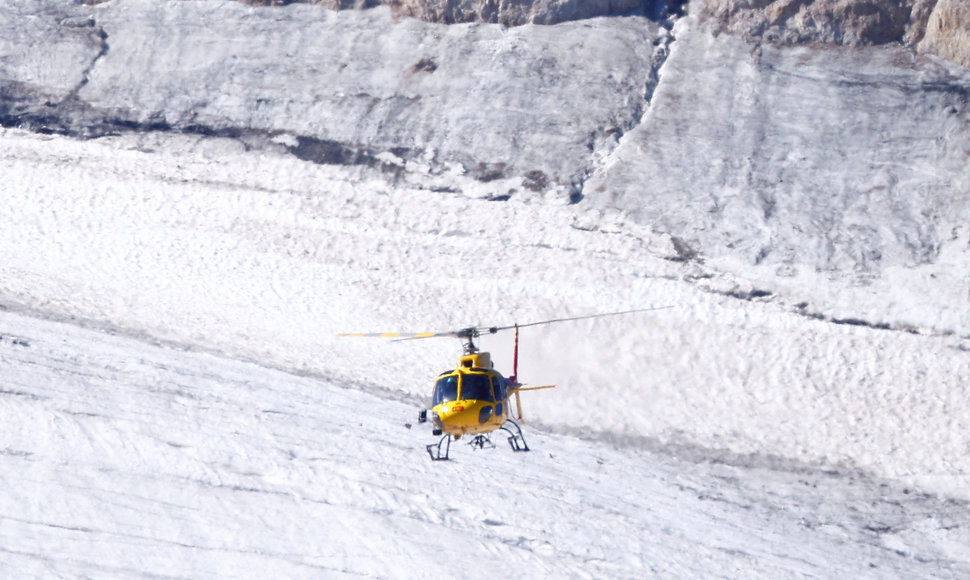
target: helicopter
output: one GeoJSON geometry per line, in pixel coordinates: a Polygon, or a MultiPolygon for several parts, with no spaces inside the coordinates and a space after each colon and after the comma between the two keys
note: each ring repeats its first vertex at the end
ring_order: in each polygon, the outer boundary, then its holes
{"type": "Polygon", "coordinates": [[[372,337],[409,340],[437,337],[457,338],[463,341],[463,354],[459,357],[455,368],[441,373],[435,380],[430,409],[419,410],[418,423],[428,423],[429,411],[433,427],[432,434],[441,438],[425,447],[432,461],[448,460],[452,440],[457,441],[466,435],[470,436],[469,444],[474,450],[493,446],[490,435],[499,430],[507,432],[507,441],[514,452],[530,451],[518,422],[524,422],[519,394],[523,391],[555,388],[557,385],[526,386],[518,381],[519,330],[526,327],[656,310],[671,307],[665,306],[563,318],[507,326],[473,327],[441,332],[401,333],[340,333],[338,337],[372,337]],[[506,377],[494,369],[490,353],[478,350],[475,340],[484,334],[494,334],[514,329],[512,373],[506,377]],[[514,398],[515,413],[511,407],[514,398]]]}

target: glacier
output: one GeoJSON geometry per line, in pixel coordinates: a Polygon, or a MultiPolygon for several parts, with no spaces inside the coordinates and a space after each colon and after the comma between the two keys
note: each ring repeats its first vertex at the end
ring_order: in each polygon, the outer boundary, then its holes
{"type": "MultiPolygon", "coordinates": [[[[0,517],[8,571],[19,576],[414,576],[431,568],[478,577],[502,571],[544,577],[701,577],[906,576],[959,577],[967,573],[967,364],[966,68],[901,47],[755,46],[688,13],[670,20],[631,15],[540,25],[437,24],[396,16],[388,9],[332,11],[313,5],[259,7],[225,1],[65,3],[14,0],[0,7],[0,156],[4,169],[0,215],[0,354],[6,495],[0,517]],[[526,434],[534,453],[459,448],[445,467],[427,463],[428,433],[412,425],[436,375],[457,356],[460,344],[444,339],[399,343],[336,338],[340,331],[424,331],[541,320],[649,306],[663,310],[523,330],[520,374],[525,381],[560,386],[525,396],[526,434]],[[487,566],[478,573],[445,561],[458,544],[487,566]]],[[[511,369],[510,338],[482,338],[500,370],[511,369]]]]}

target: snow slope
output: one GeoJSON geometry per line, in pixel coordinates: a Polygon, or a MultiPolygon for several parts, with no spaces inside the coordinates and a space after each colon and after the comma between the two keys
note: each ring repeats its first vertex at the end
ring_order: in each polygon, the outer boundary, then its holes
{"type": "MultiPolygon", "coordinates": [[[[459,343],[449,340],[400,343],[338,339],[335,333],[353,331],[445,330],[475,325],[498,325],[650,306],[674,308],[607,320],[578,322],[523,331],[522,376],[532,383],[561,383],[560,390],[533,394],[527,413],[552,429],[603,432],[607,438],[645,438],[651,446],[674,442],[700,446],[716,456],[756,453],[847,466],[958,495],[966,489],[968,400],[964,378],[969,374],[965,340],[955,336],[926,336],[818,320],[770,297],[744,300],[753,290],[740,281],[667,259],[665,241],[615,217],[565,204],[505,202],[389,185],[362,174],[352,181],[340,169],[304,163],[288,155],[247,152],[233,140],[136,136],[84,142],[6,131],[3,150],[5,214],[0,241],[7,250],[0,274],[4,302],[36,313],[221,353],[292,371],[319,373],[379,391],[426,397],[432,379],[459,355],[459,343]]],[[[484,337],[480,346],[493,350],[500,370],[510,370],[511,336],[484,337]]]]}
{"type": "Polygon", "coordinates": [[[494,25],[435,25],[412,19],[394,19],[387,8],[335,12],[306,4],[263,9],[229,1],[156,2],[149,0],[129,0],[89,7],[37,0],[14,0],[2,25],[11,39],[0,73],[9,83],[5,100],[18,103],[19,122],[85,134],[140,128],[223,134],[246,134],[254,142],[270,136],[287,136],[295,154],[320,161],[381,164],[381,153],[443,171],[460,171],[488,180],[529,175],[532,188],[562,187],[568,190],[585,175],[591,147],[613,145],[612,134],[636,123],[644,105],[646,86],[656,72],[652,54],[664,52],[666,32],[641,17],[510,28],[494,25]],[[38,67],[38,52],[51,52],[51,60],[38,67]]]}
{"type": "MultiPolygon", "coordinates": [[[[684,18],[672,34],[642,19],[602,19],[548,28],[446,27],[390,18],[386,10],[333,13],[309,6],[254,10],[229,1],[153,3],[135,0],[88,7],[42,2],[5,3],[0,42],[0,167],[0,303],[2,307],[0,391],[6,487],[0,522],[11,573],[78,575],[416,575],[441,565],[457,544],[501,572],[551,577],[738,576],[960,577],[967,574],[966,504],[970,455],[963,188],[961,70],[923,61],[896,68],[893,52],[766,51],[759,55],[684,18]],[[532,454],[462,449],[453,464],[432,465],[424,452],[428,431],[403,427],[425,403],[431,380],[459,354],[456,340],[385,342],[336,338],[345,331],[423,331],[531,321],[652,306],[669,309],[523,330],[520,377],[560,388],[528,394],[525,405],[532,454]],[[836,153],[827,151],[809,107],[784,100],[821,89],[823,127],[846,121],[831,111],[870,99],[880,106],[836,153]],[[874,188],[857,208],[851,193],[867,184],[874,188]],[[714,198],[682,196],[697,184],[714,198]],[[831,238],[794,233],[821,226],[831,238]],[[342,59],[321,59],[331,46],[342,49],[342,59]],[[790,191],[764,178],[793,178],[790,191]]],[[[511,336],[482,338],[502,371],[510,370],[511,336]]]]}
{"type": "Polygon", "coordinates": [[[404,427],[415,406],[340,386],[320,377],[303,377],[206,354],[149,345],[142,341],[0,311],[0,355],[2,359],[0,478],[0,573],[8,577],[129,577],[230,578],[248,577],[409,578],[429,574],[478,578],[513,575],[536,578],[638,578],[963,577],[970,573],[970,518],[963,504],[890,488],[853,473],[771,469],[682,461],[668,453],[654,453],[528,430],[531,453],[514,454],[505,446],[477,451],[456,443],[449,463],[432,463],[423,451],[426,431],[404,427]]]}
{"type": "Polygon", "coordinates": [[[642,123],[627,133],[619,147],[585,184],[584,192],[596,205],[622,207],[638,222],[678,238],[681,244],[719,269],[741,273],[790,298],[839,317],[854,317],[874,323],[966,334],[969,324],[967,259],[970,246],[966,192],[970,185],[970,144],[967,108],[970,72],[944,61],[921,58],[898,46],[858,48],[752,46],[734,35],[714,35],[708,27],[689,17],[678,22],[651,106],[642,123]]]}
{"type": "Polygon", "coordinates": [[[1,124],[85,136],[144,130],[236,137],[253,149],[282,149],[307,161],[380,168],[389,183],[427,186],[425,176],[438,176],[435,187],[463,191],[471,176],[494,197],[562,197],[627,215],[649,231],[670,236],[682,256],[706,260],[715,270],[731,272],[824,316],[925,332],[967,334],[969,236],[964,192],[970,184],[967,101],[970,78],[965,68],[894,45],[860,48],[750,44],[692,16],[657,23],[643,17],[593,19],[554,26],[443,25],[392,17],[389,9],[331,11],[315,6],[257,7],[221,0],[159,3],[139,0],[84,6],[45,0],[14,0],[1,8],[1,124]]]}

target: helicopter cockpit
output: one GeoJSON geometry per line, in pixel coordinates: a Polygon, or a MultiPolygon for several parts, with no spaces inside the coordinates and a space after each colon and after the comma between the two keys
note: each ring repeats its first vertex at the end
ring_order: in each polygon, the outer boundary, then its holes
{"type": "Polygon", "coordinates": [[[505,397],[505,380],[498,372],[481,369],[471,369],[467,371],[463,369],[457,369],[442,374],[437,381],[434,389],[432,406],[436,406],[442,403],[458,400],[475,400],[491,402],[502,402],[505,397]]]}

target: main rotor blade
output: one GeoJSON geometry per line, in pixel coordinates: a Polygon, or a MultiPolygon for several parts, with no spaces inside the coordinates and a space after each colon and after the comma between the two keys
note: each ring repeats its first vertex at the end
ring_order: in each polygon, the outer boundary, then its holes
{"type": "Polygon", "coordinates": [[[417,333],[395,332],[373,333],[338,333],[337,337],[390,338],[396,341],[428,338],[435,337],[449,337],[467,340],[479,337],[481,333],[493,334],[504,330],[556,323],[613,316],[673,308],[673,306],[662,306],[606,313],[561,318],[515,325],[496,327],[471,327],[458,330],[435,332],[421,332],[417,333]]]}
{"type": "Polygon", "coordinates": [[[355,337],[378,338],[390,338],[401,339],[426,338],[436,336],[447,336],[447,333],[426,332],[422,333],[410,333],[390,332],[388,333],[340,333],[336,335],[339,337],[355,337]]]}
{"type": "Polygon", "coordinates": [[[425,338],[438,337],[465,339],[469,338],[469,336],[456,331],[447,331],[443,332],[420,333],[412,334],[402,334],[397,338],[392,341],[399,341],[421,339],[425,338]]]}
{"type": "Polygon", "coordinates": [[[435,337],[446,337],[463,339],[474,338],[478,336],[479,331],[475,328],[467,328],[459,330],[435,332],[420,332],[416,333],[400,332],[366,333],[338,333],[337,337],[389,338],[396,341],[428,338],[435,337]]]}
{"type": "Polygon", "coordinates": [[[484,327],[479,330],[493,334],[503,330],[512,329],[516,327],[520,328],[562,322],[597,318],[651,311],[673,308],[673,305],[667,306],[645,308],[614,312],[562,318],[548,320],[507,326],[499,327],[484,327]]]}

